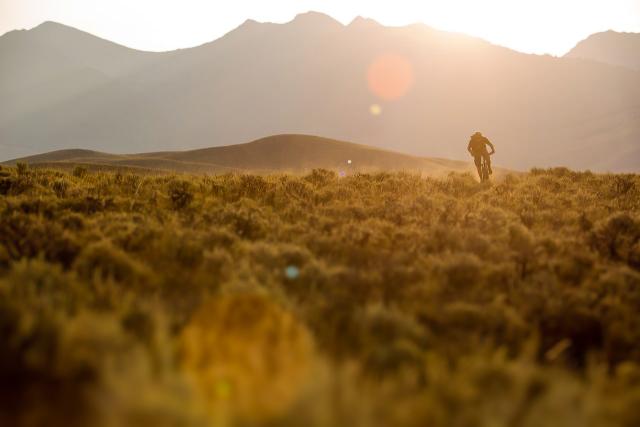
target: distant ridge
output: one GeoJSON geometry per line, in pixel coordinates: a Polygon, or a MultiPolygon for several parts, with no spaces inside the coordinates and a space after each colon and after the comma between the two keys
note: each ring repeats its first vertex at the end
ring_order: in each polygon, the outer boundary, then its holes
{"type": "Polygon", "coordinates": [[[4,162],[5,165],[14,165],[18,162],[25,162],[33,166],[46,166],[68,168],[78,165],[82,165],[99,168],[137,168],[160,171],[199,173],[248,172],[257,173],[284,172],[303,172],[318,168],[324,168],[339,172],[398,171],[402,170],[433,175],[439,175],[455,171],[461,172],[474,170],[470,162],[417,157],[358,144],[314,136],[289,134],[271,136],[243,144],[185,151],[144,153],[123,155],[118,155],[80,149],[59,150],[4,162]]]}
{"type": "Polygon", "coordinates": [[[612,31],[608,31],[594,34],[579,43],[569,52],[565,56],[569,58],[575,58],[588,59],[604,63],[640,70],[640,33],[624,33],[612,31]]]}

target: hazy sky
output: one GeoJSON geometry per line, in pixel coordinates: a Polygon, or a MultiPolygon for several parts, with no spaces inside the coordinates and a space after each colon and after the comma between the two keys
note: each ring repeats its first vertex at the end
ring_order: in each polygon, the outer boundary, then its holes
{"type": "Polygon", "coordinates": [[[403,25],[416,22],[422,22],[439,29],[461,32],[481,37],[495,43],[525,52],[561,55],[591,33],[612,29],[619,31],[640,32],[640,0],[387,0],[231,0],[227,1],[205,0],[0,0],[0,34],[16,29],[31,28],[46,20],[57,21],[131,47],[147,50],[166,50],[197,45],[217,38],[236,27],[249,17],[258,21],[287,22],[298,13],[313,10],[324,12],[346,24],[359,15],[372,18],[386,25],[403,25]]]}

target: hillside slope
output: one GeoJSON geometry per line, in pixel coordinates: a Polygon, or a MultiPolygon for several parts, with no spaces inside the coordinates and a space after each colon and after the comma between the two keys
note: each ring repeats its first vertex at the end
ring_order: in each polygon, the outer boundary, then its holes
{"type": "Polygon", "coordinates": [[[640,70],[640,33],[623,33],[612,31],[605,32],[594,34],[579,43],[568,53],[565,56],[569,58],[576,58],[589,59],[601,62],[633,69],[640,70]]]}
{"type": "Polygon", "coordinates": [[[117,155],[81,149],[61,150],[17,159],[4,163],[9,164],[25,162],[31,165],[70,167],[80,164],[90,166],[136,168],[180,172],[276,172],[280,171],[302,172],[317,168],[322,168],[345,172],[366,171],[385,171],[402,170],[419,172],[432,175],[437,175],[454,171],[473,171],[473,166],[468,162],[439,159],[422,158],[352,143],[305,135],[277,135],[243,144],[186,151],[142,153],[138,154],[117,155]]]}
{"type": "MultiPolygon", "coordinates": [[[[152,64],[140,64],[119,76],[108,76],[106,82],[75,91],[73,96],[0,121],[3,149],[0,160],[73,146],[108,152],[143,152],[235,144],[275,134],[292,133],[320,135],[423,156],[465,159],[468,136],[479,129],[495,142],[504,165],[513,168],[560,165],[597,170],[638,170],[640,159],[636,146],[640,136],[640,73],[591,61],[522,54],[467,36],[433,30],[425,26],[386,27],[362,17],[345,26],[323,14],[302,14],[286,25],[249,21],[220,39],[204,45],[167,54],[153,54],[152,64]],[[394,98],[371,89],[371,65],[392,57],[407,65],[406,92],[394,98]]],[[[396,84],[393,70],[387,84],[396,84]]]]}
{"type": "Polygon", "coordinates": [[[30,30],[20,30],[9,32],[0,38],[0,55],[2,65],[0,69],[0,97],[4,100],[0,105],[0,126],[27,114],[57,105],[64,101],[97,88],[142,66],[168,55],[137,51],[121,46],[67,26],[52,22],[46,22],[30,30]]]}

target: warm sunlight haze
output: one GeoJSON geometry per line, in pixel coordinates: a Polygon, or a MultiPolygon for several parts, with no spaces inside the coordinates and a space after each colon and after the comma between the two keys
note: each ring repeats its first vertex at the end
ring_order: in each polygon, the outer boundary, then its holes
{"type": "Polygon", "coordinates": [[[137,49],[161,51],[194,46],[221,36],[239,25],[247,19],[282,23],[291,20],[296,14],[312,10],[327,13],[347,25],[356,16],[370,17],[386,25],[404,25],[420,22],[438,29],[467,33],[516,50],[530,53],[562,55],[582,39],[593,33],[609,30],[640,32],[640,0],[450,0],[430,1],[398,0],[394,1],[294,0],[261,1],[257,0],[238,0],[231,2],[196,0],[136,0],[0,0],[0,34],[18,28],[30,28],[49,20],[60,22],[137,49]]]}
{"type": "Polygon", "coordinates": [[[350,0],[0,0],[0,427],[640,427],[640,0],[350,0]]]}

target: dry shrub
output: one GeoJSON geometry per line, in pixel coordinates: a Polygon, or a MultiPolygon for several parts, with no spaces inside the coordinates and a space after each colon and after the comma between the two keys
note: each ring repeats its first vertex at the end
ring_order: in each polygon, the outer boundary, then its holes
{"type": "Polygon", "coordinates": [[[15,212],[6,212],[0,216],[0,244],[4,246],[11,259],[18,260],[24,257],[31,258],[41,256],[52,262],[58,262],[67,267],[71,266],[80,250],[80,246],[74,237],[64,231],[60,225],[54,222],[44,220],[38,216],[22,214],[15,212]]]}
{"type": "Polygon", "coordinates": [[[77,178],[83,178],[87,175],[88,171],[86,167],[81,166],[77,166],[73,168],[72,175],[77,178]]]}
{"type": "Polygon", "coordinates": [[[179,210],[184,209],[190,205],[193,200],[194,196],[193,190],[193,186],[190,182],[183,180],[177,180],[171,182],[169,186],[168,193],[171,203],[174,209],[179,210]]]}
{"type": "Polygon", "coordinates": [[[145,282],[149,279],[150,273],[147,267],[137,262],[125,253],[111,244],[109,241],[101,241],[92,244],[85,248],[77,259],[74,265],[75,270],[83,277],[88,280],[98,278],[105,280],[110,279],[117,281],[145,282]]]}
{"type": "Polygon", "coordinates": [[[110,201],[93,195],[87,195],[83,197],[65,198],[61,206],[67,208],[73,211],[87,215],[92,215],[105,210],[109,207],[110,201]]]}
{"type": "Polygon", "coordinates": [[[53,181],[52,188],[55,193],[57,197],[62,198],[65,196],[68,188],[68,183],[65,179],[61,178],[57,178],[54,182],[53,181]]]}
{"type": "Polygon", "coordinates": [[[534,259],[535,241],[531,232],[523,226],[518,224],[513,224],[509,229],[509,245],[512,251],[512,256],[518,265],[519,267],[521,277],[525,278],[529,271],[530,265],[534,259]]]}
{"type": "Polygon", "coordinates": [[[637,375],[640,358],[640,278],[638,267],[639,204],[637,177],[570,172],[566,169],[540,170],[479,186],[469,174],[431,180],[403,173],[368,173],[339,178],[332,172],[315,171],[307,175],[258,175],[187,176],[93,173],[79,179],[61,171],[1,169],[0,175],[0,244],[0,372],[0,424],[100,425],[207,425],[195,403],[204,401],[209,425],[322,426],[505,426],[637,425],[637,375]]]}
{"type": "Polygon", "coordinates": [[[10,426],[50,425],[56,427],[69,426],[73,427],[86,425],[91,415],[95,415],[93,403],[88,391],[94,383],[92,374],[87,368],[80,366],[72,366],[66,361],[69,356],[59,346],[62,333],[62,317],[52,314],[50,310],[29,312],[28,307],[16,304],[6,295],[0,294],[0,329],[4,335],[0,343],[0,422],[4,425],[10,426]]]}
{"type": "Polygon", "coordinates": [[[480,260],[476,256],[471,254],[462,253],[460,254],[453,254],[445,259],[440,266],[441,273],[444,277],[444,291],[448,294],[467,291],[482,283],[483,279],[483,271],[480,260]]]}
{"type": "Polygon", "coordinates": [[[321,187],[325,186],[330,183],[334,182],[338,176],[334,171],[330,171],[325,169],[313,169],[311,173],[305,177],[305,180],[317,187],[321,187]]]}
{"type": "Polygon", "coordinates": [[[564,340],[568,342],[566,353],[569,363],[579,367],[584,367],[589,352],[596,351],[602,348],[604,340],[604,330],[602,322],[597,315],[584,308],[569,307],[565,306],[559,311],[547,313],[540,321],[540,330],[542,339],[541,354],[545,353],[564,340]]]}
{"type": "Polygon", "coordinates": [[[622,261],[637,269],[640,269],[640,222],[636,217],[626,213],[618,213],[611,216],[597,225],[591,236],[591,243],[602,255],[616,261],[622,261]]]}
{"type": "Polygon", "coordinates": [[[218,224],[230,227],[235,233],[239,237],[243,239],[256,240],[265,236],[269,227],[267,214],[262,206],[256,204],[253,200],[244,198],[237,202],[219,209],[215,214],[215,220],[218,224]]]}
{"type": "Polygon", "coordinates": [[[23,176],[27,174],[28,174],[29,170],[28,166],[26,163],[22,162],[17,162],[16,165],[16,170],[19,176],[23,176]]]}
{"type": "Polygon", "coordinates": [[[14,181],[11,177],[0,176],[0,195],[8,195],[11,189],[12,185],[14,181]]]}
{"type": "Polygon", "coordinates": [[[264,178],[258,175],[240,175],[240,186],[239,184],[240,193],[245,197],[254,198],[264,196],[270,186],[269,185],[264,178]]]}
{"type": "Polygon", "coordinates": [[[16,196],[27,193],[34,188],[34,184],[32,179],[30,175],[26,171],[15,176],[0,177],[0,195],[16,196]]]}
{"type": "Polygon", "coordinates": [[[214,419],[236,416],[248,421],[263,421],[283,413],[298,399],[308,379],[312,363],[313,349],[311,338],[305,328],[289,313],[267,298],[258,295],[236,294],[213,298],[199,309],[182,332],[180,340],[182,365],[191,375],[199,388],[214,419]]]}
{"type": "Polygon", "coordinates": [[[363,361],[364,370],[376,377],[392,377],[404,371],[410,375],[416,375],[421,369],[424,362],[424,351],[429,345],[428,333],[412,318],[394,310],[386,309],[380,306],[371,306],[357,314],[354,320],[357,329],[353,335],[351,344],[351,352],[357,354],[363,361]]]}

